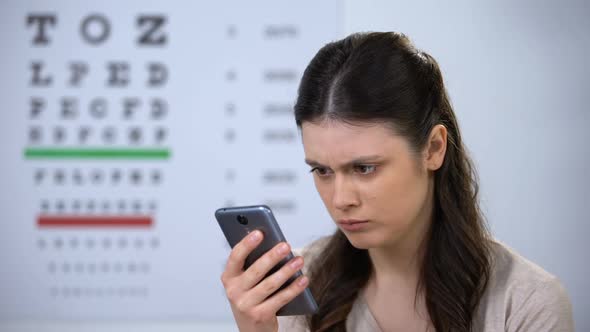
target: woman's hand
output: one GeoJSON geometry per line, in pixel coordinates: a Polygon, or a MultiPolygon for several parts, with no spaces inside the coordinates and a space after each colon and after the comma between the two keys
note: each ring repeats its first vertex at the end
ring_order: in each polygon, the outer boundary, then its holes
{"type": "Polygon", "coordinates": [[[269,296],[282,286],[292,275],[303,267],[303,257],[296,257],[290,261],[277,271],[263,280],[264,276],[285,257],[290,253],[290,246],[286,243],[280,243],[257,260],[245,272],[243,269],[246,257],[260,244],[263,236],[261,231],[254,231],[234,246],[230,254],[224,271],[221,277],[236,322],[241,332],[276,332],[278,328],[278,322],[276,316],[278,310],[302,292],[308,284],[308,278],[304,276],[298,278],[286,288],[270,297],[269,296]]]}

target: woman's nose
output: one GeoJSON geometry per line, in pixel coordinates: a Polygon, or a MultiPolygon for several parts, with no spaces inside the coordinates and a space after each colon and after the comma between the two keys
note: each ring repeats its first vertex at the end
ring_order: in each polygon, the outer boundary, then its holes
{"type": "Polygon", "coordinates": [[[336,175],[334,180],[333,201],[333,206],[338,209],[345,210],[355,206],[359,205],[359,200],[358,193],[353,182],[345,176],[341,175],[336,175]]]}

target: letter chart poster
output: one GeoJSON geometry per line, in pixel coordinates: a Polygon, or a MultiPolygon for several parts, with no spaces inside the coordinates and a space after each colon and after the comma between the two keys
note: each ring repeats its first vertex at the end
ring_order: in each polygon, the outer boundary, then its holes
{"type": "Polygon", "coordinates": [[[130,319],[171,318],[224,319],[230,314],[219,278],[229,249],[213,215],[216,207],[265,203],[272,207],[288,239],[297,247],[333,229],[303,161],[303,151],[292,113],[297,87],[305,66],[321,45],[341,37],[342,5],[340,1],[105,1],[94,2],[78,1],[16,1],[0,4],[0,72],[0,148],[2,152],[0,198],[0,319],[130,319]]]}

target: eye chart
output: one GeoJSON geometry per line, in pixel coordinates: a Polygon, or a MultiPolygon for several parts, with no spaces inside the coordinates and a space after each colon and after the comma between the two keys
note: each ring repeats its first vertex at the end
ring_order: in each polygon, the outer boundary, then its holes
{"type": "Polygon", "coordinates": [[[342,4],[338,1],[287,1],[143,2],[108,1],[96,3],[59,1],[49,3],[29,1],[1,5],[2,31],[0,142],[2,158],[0,273],[0,318],[78,319],[225,318],[230,314],[219,278],[229,250],[213,216],[215,209],[228,205],[265,204],[270,205],[290,242],[297,247],[331,231],[332,226],[304,164],[303,148],[291,113],[299,80],[307,63],[323,44],[341,38],[342,4]]]}

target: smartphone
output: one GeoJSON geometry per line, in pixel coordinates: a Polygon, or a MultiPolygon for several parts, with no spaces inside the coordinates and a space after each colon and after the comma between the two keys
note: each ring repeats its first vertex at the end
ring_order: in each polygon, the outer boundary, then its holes
{"type": "MultiPolygon", "coordinates": [[[[265,253],[280,242],[287,242],[270,208],[264,205],[257,205],[255,206],[227,207],[218,209],[215,213],[217,221],[229,244],[232,248],[247,235],[254,230],[260,230],[263,234],[263,240],[246,259],[244,269],[246,269],[265,253]]],[[[304,315],[313,313],[317,311],[318,306],[310,291],[307,287],[306,289],[277,312],[277,316],[304,315]]],[[[273,268],[269,272],[263,279],[274,273],[295,256],[291,252],[287,257],[282,260],[273,268]]],[[[275,293],[285,288],[301,275],[301,271],[297,271],[292,277],[287,280],[283,286],[278,289],[275,293]]]]}

